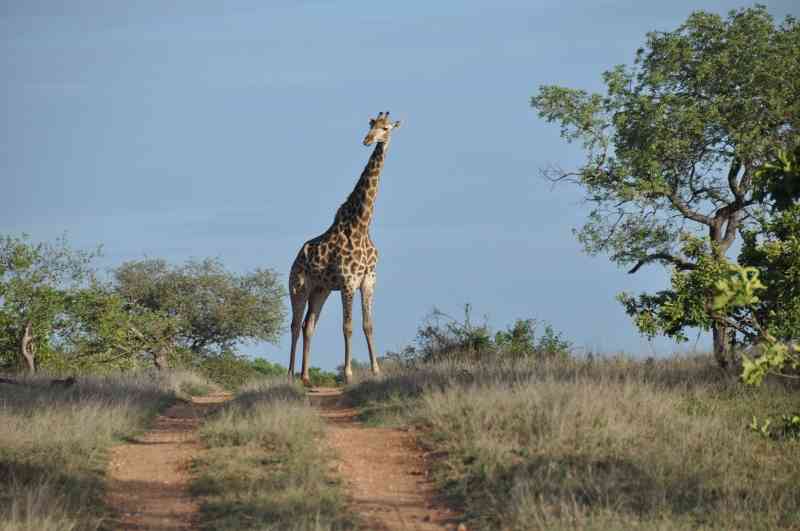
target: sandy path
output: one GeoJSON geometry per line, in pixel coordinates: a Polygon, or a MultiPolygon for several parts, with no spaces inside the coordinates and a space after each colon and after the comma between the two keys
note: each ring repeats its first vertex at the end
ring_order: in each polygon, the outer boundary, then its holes
{"type": "Polygon", "coordinates": [[[196,397],[190,402],[178,402],[158,416],[151,430],[127,443],[112,448],[107,472],[108,484],[106,501],[117,516],[108,527],[117,530],[177,530],[192,529],[199,505],[189,496],[188,487],[190,476],[188,468],[192,458],[203,450],[196,436],[196,430],[205,414],[212,408],[229,399],[229,395],[219,394],[206,397],[196,397]]]}
{"type": "Polygon", "coordinates": [[[310,402],[319,409],[327,424],[327,442],[336,451],[340,460],[338,468],[347,485],[351,509],[359,514],[369,530],[431,530],[456,529],[458,521],[453,513],[433,502],[434,497],[431,483],[427,478],[426,467],[422,453],[416,446],[413,435],[399,429],[366,427],[356,420],[356,411],[342,403],[341,390],[333,388],[316,388],[309,391],[310,402]]]}

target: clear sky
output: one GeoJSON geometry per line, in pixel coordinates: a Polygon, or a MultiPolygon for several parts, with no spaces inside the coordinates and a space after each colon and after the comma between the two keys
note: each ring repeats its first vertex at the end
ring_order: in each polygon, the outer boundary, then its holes
{"type": "MultiPolygon", "coordinates": [[[[381,253],[375,304],[375,336],[380,353],[412,341],[419,322],[435,306],[458,317],[465,302],[497,329],[520,317],[547,320],[583,350],[664,355],[676,348],[667,341],[648,342],[640,338],[614,297],[617,292],[660,289],[669,277],[659,265],[629,276],[604,258],[583,255],[570,230],[582,224],[586,211],[577,189],[543,182],[537,170],[551,162],[568,166],[580,163],[580,151],[559,139],[558,128],[538,119],[528,100],[542,83],[600,90],[600,73],[618,63],[631,63],[648,30],[674,30],[695,8],[721,13],[751,4],[727,1],[669,1],[599,0],[562,3],[526,1],[293,2],[289,1],[215,2],[194,0],[129,2],[6,0],[0,6],[0,99],[4,118],[0,131],[0,231],[49,241],[65,231],[74,247],[104,246],[103,268],[145,257],[162,257],[174,262],[215,255],[236,272],[270,266],[285,278],[301,243],[325,231],[357,179],[371,151],[360,144],[370,116],[387,109],[405,124],[395,133],[383,175],[371,234],[381,253]]],[[[312,364],[331,369],[342,362],[341,303],[335,292],[326,304],[314,343],[312,364]]],[[[288,356],[288,331],[278,346],[262,344],[245,347],[246,352],[286,364],[288,356]]],[[[353,340],[357,360],[367,360],[358,310],[353,340]]],[[[790,0],[769,2],[769,10],[778,17],[799,12],[790,0]]]]}

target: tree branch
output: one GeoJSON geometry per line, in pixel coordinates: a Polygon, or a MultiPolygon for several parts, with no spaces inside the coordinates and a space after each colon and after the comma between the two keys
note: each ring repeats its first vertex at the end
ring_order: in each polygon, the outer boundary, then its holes
{"type": "Polygon", "coordinates": [[[696,265],[690,262],[689,262],[665,252],[661,252],[648,255],[638,261],[634,267],[628,271],[628,274],[636,273],[642,266],[654,261],[660,261],[672,263],[677,267],[677,269],[682,271],[695,269],[696,265]]]}
{"type": "Polygon", "coordinates": [[[713,222],[712,218],[690,209],[688,205],[678,196],[677,192],[674,190],[665,195],[674,207],[685,217],[689,219],[708,226],[713,226],[713,222]]]}

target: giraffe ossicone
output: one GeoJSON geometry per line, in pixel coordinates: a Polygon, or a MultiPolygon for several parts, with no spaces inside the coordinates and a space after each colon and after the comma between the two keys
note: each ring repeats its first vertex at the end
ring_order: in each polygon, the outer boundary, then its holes
{"type": "Polygon", "coordinates": [[[378,259],[378,252],[369,234],[380,177],[392,132],[402,124],[398,121],[392,123],[388,110],[369,120],[369,129],[363,141],[364,145],[376,145],[357,183],[345,202],[338,209],[332,224],[324,233],[304,243],[292,265],[289,277],[289,290],[292,308],[291,345],[288,374],[290,381],[293,377],[297,342],[302,329],[303,335],[302,379],[306,385],[310,385],[309,365],[311,341],[323,306],[331,291],[340,291],[343,305],[343,329],[345,353],[344,368],[346,382],[350,382],[352,375],[351,356],[352,308],[356,290],[361,292],[363,330],[367,341],[372,374],[380,374],[373,341],[372,305],[376,278],[375,269],[378,259]]]}

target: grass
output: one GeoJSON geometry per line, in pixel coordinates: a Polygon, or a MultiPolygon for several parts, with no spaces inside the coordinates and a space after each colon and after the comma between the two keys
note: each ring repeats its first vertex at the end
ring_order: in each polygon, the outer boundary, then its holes
{"type": "Polygon", "coordinates": [[[164,386],[174,392],[177,397],[185,400],[189,400],[193,397],[206,396],[210,394],[221,390],[220,386],[209,379],[205,376],[188,370],[176,369],[165,373],[162,380],[164,386]]]}
{"type": "Polygon", "coordinates": [[[283,378],[254,382],[241,389],[237,397],[207,421],[201,429],[200,436],[210,449],[195,464],[195,479],[192,486],[192,493],[202,497],[201,517],[203,529],[224,530],[258,529],[293,530],[353,529],[356,523],[344,512],[345,502],[341,486],[332,474],[329,450],[320,441],[324,427],[317,413],[308,403],[302,388],[285,384],[283,378]]]}
{"type": "Polygon", "coordinates": [[[438,456],[434,473],[438,486],[453,504],[463,509],[473,529],[767,529],[800,527],[800,441],[771,441],[747,430],[751,416],[798,409],[798,392],[774,383],[758,389],[746,388],[714,367],[711,359],[700,357],[647,362],[623,359],[541,362],[448,363],[391,371],[381,380],[364,381],[346,391],[369,423],[412,425],[420,427],[421,442],[438,456]]]}
{"type": "Polygon", "coordinates": [[[0,384],[0,531],[25,530],[47,531],[102,528],[106,510],[102,502],[107,451],[111,445],[146,428],[156,413],[174,400],[175,395],[163,379],[141,373],[128,375],[79,377],[76,385],[68,388],[49,386],[49,377],[42,375],[20,378],[24,385],[0,384]]]}

